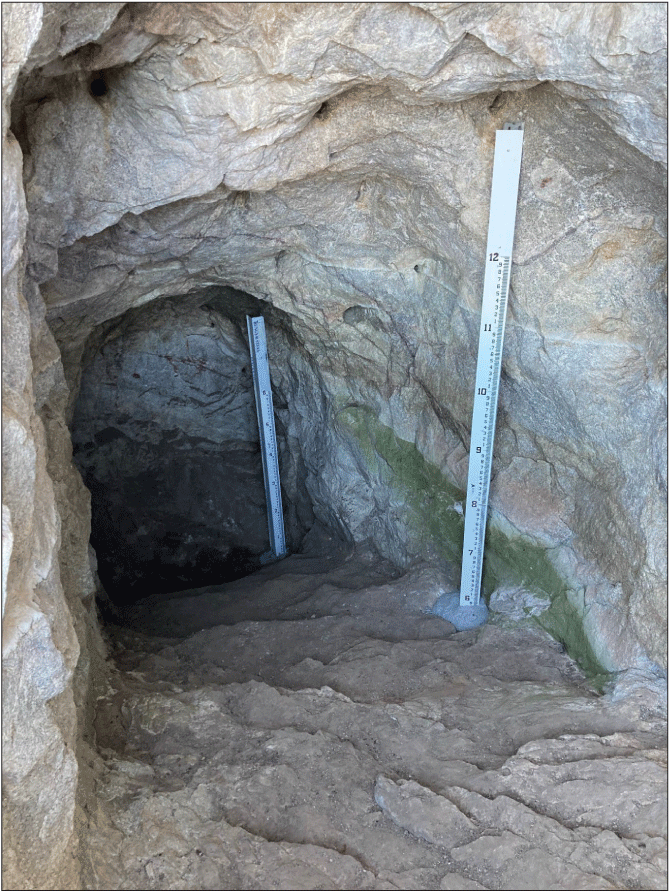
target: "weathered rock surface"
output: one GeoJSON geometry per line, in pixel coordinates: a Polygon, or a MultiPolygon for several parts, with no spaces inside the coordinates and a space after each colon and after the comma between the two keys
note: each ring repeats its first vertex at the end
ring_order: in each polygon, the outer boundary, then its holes
{"type": "MultiPolygon", "coordinates": [[[[154,303],[112,325],[89,350],[72,424],[75,461],[92,496],[92,543],[96,550],[99,574],[109,596],[122,601],[147,596],[154,591],[177,591],[247,574],[260,566],[259,558],[269,549],[266,507],[248,343],[242,335],[245,325],[243,305],[233,321],[209,306],[183,300],[154,303]]],[[[310,500],[304,485],[305,470],[300,441],[288,435],[279,418],[277,423],[287,547],[295,551],[313,520],[310,500]]],[[[286,396],[276,393],[277,410],[285,409],[286,396]]],[[[246,311],[257,314],[252,305],[246,311]]]]}
{"type": "MultiPolygon", "coordinates": [[[[19,888],[79,887],[75,826],[85,833],[95,774],[91,701],[104,686],[95,604],[95,554],[88,551],[90,497],[72,463],[69,430],[83,373],[99,364],[98,348],[125,312],[164,297],[194,307],[191,326],[206,303],[225,329],[235,316],[225,295],[242,292],[267,315],[292,521],[308,527],[311,513],[344,540],[370,539],[387,559],[407,568],[417,559],[457,562],[494,131],[506,120],[524,120],[526,138],[484,590],[502,607],[503,636],[527,610],[589,668],[629,668],[608,713],[618,715],[629,688],[638,706],[625,729],[580,727],[579,733],[639,733],[654,695],[655,662],[666,664],[666,308],[664,304],[666,96],[666,20],[660,4],[225,4],[15,3],[3,5],[3,757],[4,885],[19,888]]],[[[628,831],[614,823],[578,840],[565,867],[536,823],[529,838],[490,831],[484,802],[479,811],[381,760],[357,770],[367,789],[356,814],[371,806],[397,845],[398,825],[372,802],[376,781],[393,813],[410,813],[416,833],[435,833],[429,815],[458,807],[480,832],[437,866],[430,855],[398,878],[397,858],[384,867],[400,887],[477,887],[522,881],[515,866],[524,862],[530,883],[551,870],[566,882],[608,882],[611,858],[629,886],[655,883],[653,840],[628,857],[608,832],[628,831]],[[542,839],[541,857],[527,852],[542,839]]],[[[245,850],[238,866],[192,867],[192,883],[270,884],[279,863],[284,886],[387,881],[349,854],[284,839],[272,850],[224,814],[227,850],[245,850]]],[[[339,668],[310,666],[314,688],[338,679],[356,689],[356,665],[339,668]]],[[[112,880],[141,887],[161,873],[158,858],[132,875],[112,880]]],[[[519,760],[511,801],[536,808],[519,760]]],[[[395,654],[369,648],[395,678],[395,654]]],[[[174,799],[154,799],[156,826],[174,799]]],[[[559,823],[570,815],[541,807],[535,812],[559,823]]],[[[185,379],[169,398],[184,399],[192,387],[185,379]]],[[[197,413],[185,411],[175,424],[193,425],[197,413]]],[[[463,783],[467,794],[504,797],[463,783]]],[[[152,393],[152,406],[166,421],[165,404],[152,393]]],[[[537,770],[549,786],[564,776],[537,770]]],[[[499,757],[521,757],[511,745],[499,757]]]]}
{"type": "MultiPolygon", "coordinates": [[[[55,480],[49,450],[57,442],[65,448],[70,436],[62,423],[60,441],[45,416],[64,394],[63,369],[48,381],[47,367],[59,353],[45,321],[43,301],[32,302],[32,291],[24,282],[24,240],[28,220],[22,183],[22,158],[18,143],[9,129],[8,103],[19,72],[39,34],[40,10],[31,4],[15,4],[3,9],[2,292],[2,484],[2,581],[2,715],[3,874],[6,887],[77,888],[79,871],[74,858],[77,848],[74,817],[77,784],[75,687],[86,680],[86,666],[79,663],[79,639],[86,642],[86,614],[90,611],[92,589],[84,580],[66,601],[63,590],[65,580],[61,560],[68,552],[76,558],[77,544],[72,549],[64,539],[71,528],[57,513],[58,486],[67,479],[67,464],[61,464],[61,480],[55,480]]],[[[78,546],[85,554],[86,502],[80,503],[78,546]]],[[[81,480],[72,468],[81,490],[81,480]]]]}
{"type": "Polygon", "coordinates": [[[136,605],[132,624],[180,637],[147,637],[130,629],[115,629],[116,672],[108,695],[98,701],[96,728],[105,761],[98,772],[99,794],[84,862],[88,888],[267,888],[664,888],[666,881],[666,766],[661,682],[598,696],[590,687],[576,665],[545,633],[522,624],[505,630],[494,624],[459,634],[428,610],[443,590],[443,579],[428,566],[394,579],[376,557],[333,555],[324,567],[321,558],[293,556],[246,579],[188,597],[136,605]],[[199,623],[211,627],[182,640],[199,623]]]}
{"type": "Polygon", "coordinates": [[[664,662],[666,472],[663,454],[665,416],[664,181],[662,169],[623,138],[625,126],[640,134],[634,141],[648,153],[654,106],[640,85],[639,72],[621,49],[631,33],[649,51],[638,64],[653,66],[662,54],[654,7],[548,10],[541,29],[569,31],[569,49],[547,58],[545,40],[531,40],[540,10],[498,7],[363,6],[283,14],[279,8],[217,9],[204,18],[156,6],[138,16],[132,27],[158,37],[133,63],[107,70],[104,96],[91,96],[88,73],[99,70],[99,60],[75,54],[52,83],[53,97],[26,107],[24,132],[31,159],[26,189],[40,204],[39,231],[33,228],[30,255],[74,387],[85,339],[95,326],[157,296],[210,294],[212,288],[233,286],[279,310],[306,360],[297,373],[288,348],[277,347],[275,381],[287,398],[287,423],[315,472],[306,483],[315,514],[357,541],[371,535],[383,553],[405,566],[417,555],[453,559],[460,547],[457,508],[464,482],[494,129],[507,120],[525,120],[526,138],[492,504],[499,545],[489,560],[488,593],[501,583],[543,589],[556,601],[565,590],[595,659],[608,669],[640,664],[646,657],[664,662]],[[626,97],[636,112],[623,128],[618,98],[600,115],[605,92],[626,97]],[[423,489],[407,471],[422,460],[437,476],[423,489]],[[524,61],[503,47],[522,38],[529,48],[524,61]],[[82,157],[81,176],[64,179],[71,156],[82,157]],[[581,59],[587,42],[602,67],[581,59]],[[307,375],[309,404],[296,392],[307,375]],[[441,504],[436,511],[428,500],[435,489],[441,504]]]}
{"type": "MultiPolygon", "coordinates": [[[[312,131],[303,132],[299,151],[294,139],[324,103],[359,86],[373,87],[381,83],[408,105],[436,106],[494,92],[524,90],[548,81],[610,124],[617,133],[655,160],[662,160],[666,146],[666,108],[656,88],[664,80],[666,25],[662,8],[652,3],[637,6],[575,7],[466,4],[454,8],[444,4],[351,4],[344,7],[284,7],[273,4],[235,5],[190,9],[188,4],[157,4],[127,12],[117,21],[117,32],[42,70],[44,78],[63,77],[66,93],[29,109],[28,127],[42,132],[38,142],[32,141],[35,188],[45,189],[41,206],[46,244],[69,243],[114,224],[127,211],[138,214],[152,207],[205,193],[224,183],[229,189],[261,191],[328,167],[328,145],[312,131]],[[108,103],[91,101],[85,80],[102,72],[108,91],[108,103]],[[62,158],[79,158],[79,175],[68,188],[62,158]],[[47,198],[58,182],[58,201],[47,198]]],[[[37,85],[26,95],[33,100],[37,85]]]]}

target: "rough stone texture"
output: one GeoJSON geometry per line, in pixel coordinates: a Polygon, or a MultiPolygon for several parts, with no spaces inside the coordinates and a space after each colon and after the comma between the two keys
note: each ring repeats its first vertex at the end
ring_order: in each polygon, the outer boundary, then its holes
{"type": "Polygon", "coordinates": [[[78,648],[59,584],[57,559],[60,532],[51,484],[46,472],[44,431],[35,410],[31,377],[30,317],[23,291],[23,243],[28,217],[24,201],[21,152],[14,136],[6,131],[9,120],[6,110],[18,73],[39,33],[41,9],[22,4],[3,10],[3,47],[11,45],[12,51],[3,56],[3,152],[2,156],[3,250],[2,292],[3,336],[2,476],[3,480],[3,861],[5,884],[14,887],[75,887],[77,872],[72,861],[74,804],[77,770],[72,751],[76,741],[71,686],[78,648]]]}
{"type": "MultiPolygon", "coordinates": [[[[173,175],[161,164],[147,165],[148,149],[127,131],[142,102],[155,102],[142,118],[142,132],[167,145],[152,117],[168,104],[183,126],[194,126],[193,99],[209,89],[179,61],[165,69],[165,43],[122,72],[99,102],[66,78],[56,99],[42,103],[25,117],[32,162],[28,194],[54,194],[53,214],[71,213],[66,226],[42,212],[31,253],[34,274],[49,280],[59,243],[58,275],[41,286],[69,371],[78,366],[85,336],[93,327],[148,299],[229,285],[262,298],[283,312],[319,376],[327,407],[325,431],[298,402],[290,368],[277,361],[276,381],[283,388],[306,451],[319,454],[322,465],[309,490],[317,517],[329,512],[355,540],[372,535],[383,553],[406,565],[414,555],[453,558],[459,547],[452,520],[436,516],[422,493],[414,505],[402,487],[404,470],[381,452],[386,429],[440,471],[452,492],[464,484],[494,129],[508,119],[524,119],[527,132],[492,497],[493,521],[506,538],[540,547],[582,620],[596,659],[608,669],[636,664],[646,656],[664,663],[665,561],[665,325],[663,172],[594,115],[547,84],[522,92],[494,92],[448,105],[394,86],[358,85],[332,99],[308,120],[293,111],[290,133],[265,120],[257,103],[265,81],[242,78],[247,104],[258,116],[202,154],[211,178],[215,156],[227,171],[223,185],[207,180],[192,158],[197,136],[169,143],[181,190],[170,188],[169,205],[151,210],[129,198],[124,218],[104,198],[104,190],[130,195],[129,170],[152,194],[173,175]],[[82,127],[92,136],[87,144],[105,154],[95,178],[95,203],[78,193],[86,177],[64,191],[80,210],[65,212],[59,180],[82,127]],[[261,134],[267,145],[244,156],[243,177],[227,155],[261,134]],[[193,170],[205,195],[190,198],[193,170]],[[46,135],[56,124],[62,148],[46,135]]],[[[557,589],[543,571],[505,566],[501,557],[493,582],[557,589]]],[[[208,53],[224,53],[228,39],[205,40],[208,53]]],[[[299,72],[297,48],[288,53],[299,72]]]]}
{"type": "Polygon", "coordinates": [[[445,583],[427,566],[394,579],[376,558],[359,554],[334,554],[324,566],[321,557],[293,556],[245,581],[137,608],[131,628],[115,629],[113,640],[117,666],[108,694],[99,700],[95,726],[105,760],[98,773],[99,794],[84,859],[87,888],[313,888],[434,889],[441,888],[564,889],[663,888],[666,884],[666,768],[663,682],[622,684],[597,697],[573,661],[545,634],[526,628],[502,629],[493,625],[460,634],[428,611],[445,583]],[[139,619],[146,628],[180,637],[147,637],[137,631],[139,619]],[[183,640],[199,623],[207,628],[183,640]]]}
{"type": "Polygon", "coordinates": [[[318,8],[270,4],[206,6],[157,3],[138,10],[124,24],[128,34],[117,46],[88,47],[45,72],[45,76],[73,72],[67,93],[30,111],[30,128],[40,130],[39,145],[31,139],[36,188],[42,187],[43,232],[47,244],[68,243],[113,224],[128,210],[136,214],[154,206],[208,192],[222,183],[234,190],[265,190],[328,167],[328,155],[334,148],[316,135],[302,131],[303,152],[295,152],[292,142],[323,103],[358,86],[382,84],[403,100],[428,108],[499,91],[522,90],[548,80],[603,118],[622,136],[655,160],[662,160],[666,141],[665,103],[657,88],[664,81],[665,17],[658,4],[567,7],[552,4],[544,11],[531,4],[466,4],[453,8],[445,4],[355,4],[318,8]],[[106,70],[111,102],[92,102],[78,74],[106,70]],[[59,156],[79,159],[78,177],[70,185],[59,156]],[[134,50],[139,39],[148,43],[137,57],[134,50]]]}
{"type": "MultiPolygon", "coordinates": [[[[250,361],[243,310],[233,322],[207,303],[202,306],[183,300],[154,303],[114,324],[90,347],[72,425],[75,460],[87,487],[93,492],[92,543],[96,550],[100,577],[110,597],[125,601],[158,591],[173,591],[225,580],[259,568],[259,558],[269,550],[267,516],[250,361]]],[[[279,418],[276,426],[281,464],[286,539],[289,550],[295,551],[314,519],[304,481],[306,475],[300,442],[294,436],[289,440],[279,418]]],[[[286,396],[278,391],[275,395],[276,409],[285,414],[286,396]]],[[[257,314],[259,310],[251,306],[246,311],[257,314]]]]}
{"type": "Polygon", "coordinates": [[[2,9],[3,47],[3,185],[2,356],[3,602],[2,647],[3,699],[2,704],[3,878],[5,886],[16,888],[79,888],[75,816],[78,769],[75,757],[89,683],[90,645],[101,658],[101,645],[94,618],[94,584],[87,557],[88,496],[72,463],[70,437],[62,415],[68,398],[57,346],[46,323],[44,305],[34,283],[24,280],[24,239],[28,220],[22,182],[22,155],[6,114],[20,69],[45,31],[42,4],[9,4],[2,9]]]}
{"type": "MultiPolygon", "coordinates": [[[[506,120],[525,120],[526,140],[493,490],[486,591],[521,589],[528,610],[549,599],[535,617],[589,666],[635,667],[636,698],[653,695],[653,661],[666,661],[665,307],[663,302],[666,21],[660,4],[3,4],[3,520],[5,603],[3,626],[3,799],[5,883],[8,887],[77,887],[73,824],[85,825],[97,764],[87,723],[93,712],[87,693],[103,651],[94,620],[95,560],[88,552],[89,496],[72,464],[69,431],[85,358],[109,321],[159,297],[216,300],[231,287],[265,302],[287,444],[298,441],[304,465],[289,472],[304,482],[315,516],[345,539],[371,539],[386,557],[405,567],[417,558],[457,561],[494,130],[506,120]]],[[[446,866],[429,858],[390,880],[343,854],[279,839],[272,851],[231,824],[225,847],[241,846],[244,887],[271,882],[280,863],[284,887],[312,887],[317,862],[324,888],[342,875],[351,887],[472,887],[521,882],[520,862],[578,888],[574,867],[606,888],[612,859],[631,870],[622,881],[655,887],[655,839],[622,852],[611,824],[578,837],[567,867],[546,844],[538,856],[512,826],[463,843],[446,866]]],[[[445,790],[426,781],[414,805],[428,816],[445,790]]],[[[157,858],[120,882],[162,882],[157,858]]],[[[214,887],[237,872],[214,873],[192,865],[191,881],[214,887]]],[[[371,797],[376,776],[424,782],[380,765],[366,786],[371,797]]],[[[564,777],[547,769],[534,772],[552,787],[564,777]]],[[[533,808],[531,784],[511,790],[533,808]]],[[[155,826],[165,822],[164,802],[152,802],[155,826]]],[[[625,732],[636,733],[644,720],[641,705],[625,732]]],[[[553,801],[547,820],[570,819],[553,801]]],[[[382,647],[364,652],[390,667],[382,647]]]]}

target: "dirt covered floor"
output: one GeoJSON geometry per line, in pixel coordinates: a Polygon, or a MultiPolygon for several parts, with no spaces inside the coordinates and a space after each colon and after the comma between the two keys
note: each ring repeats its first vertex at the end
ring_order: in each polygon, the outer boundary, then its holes
{"type": "Polygon", "coordinates": [[[376,556],[334,550],[329,557],[298,554],[224,587],[140,602],[125,619],[133,626],[109,628],[114,664],[108,693],[97,701],[95,727],[99,758],[90,754],[95,795],[82,854],[86,887],[98,889],[666,889],[666,744],[662,681],[632,670],[612,680],[604,695],[595,690],[561,646],[536,627],[496,615],[482,628],[462,633],[428,611],[444,590],[444,579],[434,567],[422,565],[402,576],[376,556]]]}

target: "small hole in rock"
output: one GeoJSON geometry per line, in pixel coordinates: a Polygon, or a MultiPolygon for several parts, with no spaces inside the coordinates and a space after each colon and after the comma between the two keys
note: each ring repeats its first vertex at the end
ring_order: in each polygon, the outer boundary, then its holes
{"type": "Polygon", "coordinates": [[[108,91],[108,87],[103,76],[95,76],[90,84],[90,91],[92,96],[96,97],[101,97],[106,95],[108,91]]]}

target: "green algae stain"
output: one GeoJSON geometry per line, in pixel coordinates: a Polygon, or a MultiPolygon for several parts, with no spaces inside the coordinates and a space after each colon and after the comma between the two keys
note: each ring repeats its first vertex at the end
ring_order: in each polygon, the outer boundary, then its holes
{"type": "Polygon", "coordinates": [[[445,559],[454,562],[460,562],[464,532],[463,517],[455,510],[455,504],[463,499],[463,493],[446,479],[436,467],[425,460],[414,444],[399,439],[390,428],[380,423],[369,409],[361,407],[346,407],[337,414],[337,425],[352,434],[370,470],[379,474],[380,478],[401,497],[402,501],[410,510],[410,515],[406,517],[419,544],[427,539],[436,553],[445,559]]]}
{"type": "MultiPolygon", "coordinates": [[[[376,474],[397,494],[408,509],[407,521],[415,538],[417,546],[425,552],[433,551],[444,559],[460,565],[464,534],[464,520],[454,506],[464,500],[464,493],[446,479],[436,467],[425,460],[415,445],[398,438],[392,429],[380,423],[370,408],[358,406],[346,406],[337,413],[337,426],[353,438],[370,471],[376,474]]],[[[488,603],[492,592],[502,585],[521,586],[531,591],[542,591],[550,598],[550,608],[532,619],[562,644],[590,679],[596,681],[608,675],[597,659],[585,633],[579,612],[569,599],[567,587],[549,560],[544,549],[519,537],[513,538],[489,525],[487,530],[483,565],[482,596],[488,603]]]]}
{"type": "Polygon", "coordinates": [[[550,599],[550,607],[532,620],[564,645],[566,650],[592,681],[609,675],[598,660],[586,635],[579,612],[569,599],[567,586],[548,558],[544,549],[521,538],[512,538],[498,530],[489,526],[486,535],[482,585],[482,596],[489,602],[490,594],[501,585],[517,585],[532,591],[543,591],[550,599]]]}

